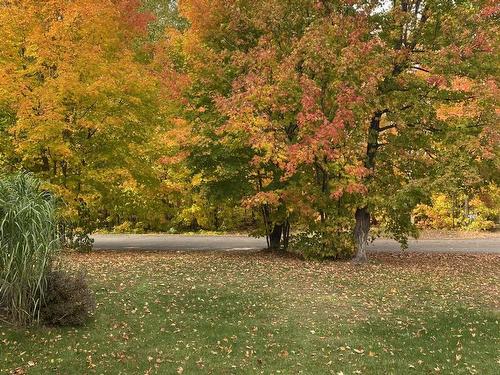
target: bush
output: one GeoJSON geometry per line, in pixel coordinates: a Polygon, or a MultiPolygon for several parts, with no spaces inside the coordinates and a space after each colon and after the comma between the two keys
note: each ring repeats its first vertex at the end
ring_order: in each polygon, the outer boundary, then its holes
{"type": "Polygon", "coordinates": [[[146,231],[144,223],[140,222],[134,223],[130,221],[127,220],[122,223],[118,225],[116,225],[113,229],[113,233],[127,234],[131,233],[138,234],[145,233],[146,231]]]}
{"type": "Polygon", "coordinates": [[[471,231],[489,231],[493,230],[497,227],[496,226],[495,222],[487,219],[481,216],[478,216],[472,220],[468,226],[464,229],[471,231]]]}
{"type": "Polygon", "coordinates": [[[95,310],[95,299],[93,294],[87,283],[85,275],[81,272],[76,273],[72,273],[65,271],[59,270],[50,272],[47,279],[47,289],[45,293],[44,303],[41,308],[40,315],[43,323],[50,326],[78,326],[84,324],[89,318],[95,310]]]}
{"type": "Polygon", "coordinates": [[[65,224],[67,225],[61,226],[60,233],[62,241],[64,247],[70,249],[75,250],[82,253],[87,253],[91,252],[93,247],[94,239],[90,237],[90,234],[86,232],[83,228],[78,227],[74,228],[72,226],[65,224]]]}
{"type": "Polygon", "coordinates": [[[453,199],[443,194],[435,194],[432,198],[432,205],[418,205],[413,212],[415,223],[419,228],[440,229],[451,229],[455,228],[473,231],[483,231],[495,229],[499,215],[498,190],[495,184],[485,188],[477,195],[468,200],[466,194],[459,195],[455,200],[455,204],[453,204],[453,199]]]}
{"type": "Polygon", "coordinates": [[[68,212],[72,212],[71,208],[61,201],[63,209],[59,211],[60,216],[59,221],[59,233],[62,243],[65,248],[72,249],[86,254],[92,250],[94,240],[90,236],[93,231],[97,228],[98,222],[96,218],[92,214],[92,212],[88,205],[84,200],[80,198],[76,209],[76,216],[74,216],[75,213],[67,214],[68,212]]]}
{"type": "Polygon", "coordinates": [[[46,278],[56,251],[60,248],[57,237],[55,220],[56,216],[55,202],[51,194],[40,189],[40,181],[28,174],[21,173],[10,177],[0,178],[0,304],[6,307],[10,320],[23,326],[39,319],[39,310],[46,286],[46,278]]]}
{"type": "Polygon", "coordinates": [[[312,233],[303,233],[292,237],[290,245],[290,251],[301,255],[307,260],[346,259],[352,258],[355,249],[352,234],[348,232],[336,232],[334,233],[318,232],[312,233]]]}

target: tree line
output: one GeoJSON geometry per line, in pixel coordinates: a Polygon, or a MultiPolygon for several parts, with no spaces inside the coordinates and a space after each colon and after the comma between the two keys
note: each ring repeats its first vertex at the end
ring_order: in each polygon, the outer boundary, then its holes
{"type": "Polygon", "coordinates": [[[0,170],[7,173],[21,169],[30,171],[47,181],[47,188],[63,201],[61,215],[72,235],[116,227],[125,230],[245,229],[268,238],[268,247],[292,249],[308,257],[366,259],[366,247],[373,224],[406,246],[408,236],[416,235],[415,208],[439,194],[472,197],[487,190],[498,201],[498,5],[493,1],[405,0],[401,1],[261,0],[111,0],[47,1],[23,0],[0,3],[0,170]]]}

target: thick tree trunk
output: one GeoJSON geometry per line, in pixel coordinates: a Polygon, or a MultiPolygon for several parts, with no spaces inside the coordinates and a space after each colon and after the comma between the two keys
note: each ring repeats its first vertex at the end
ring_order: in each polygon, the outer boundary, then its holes
{"type": "Polygon", "coordinates": [[[366,207],[356,209],[355,217],[356,221],[355,225],[354,234],[356,246],[356,253],[354,261],[359,262],[367,262],[366,249],[368,242],[368,238],[370,227],[370,213],[367,207],[366,207]]]}
{"type": "Polygon", "coordinates": [[[274,224],[273,228],[270,234],[269,235],[269,248],[272,249],[276,249],[276,250],[280,249],[281,243],[281,239],[283,231],[283,224],[274,224]]]}
{"type": "MultiPolygon", "coordinates": [[[[354,261],[359,262],[367,262],[366,250],[370,225],[371,216],[367,206],[365,206],[357,208],[355,215],[355,221],[354,236],[356,247],[356,253],[354,261]]],[[[363,166],[371,172],[365,179],[366,183],[373,177],[373,173],[375,169],[375,160],[377,153],[377,151],[380,146],[378,142],[379,138],[379,133],[384,130],[380,128],[381,116],[387,111],[376,111],[373,116],[370,123],[370,127],[368,133],[366,155],[363,166]]]]}

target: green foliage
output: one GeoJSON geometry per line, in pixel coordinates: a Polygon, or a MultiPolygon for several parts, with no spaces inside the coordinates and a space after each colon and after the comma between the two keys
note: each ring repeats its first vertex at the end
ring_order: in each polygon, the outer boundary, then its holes
{"type": "Polygon", "coordinates": [[[92,232],[96,230],[99,226],[99,224],[94,216],[92,211],[84,200],[80,199],[76,206],[77,216],[69,217],[64,214],[64,211],[69,207],[65,202],[60,200],[59,204],[58,217],[59,224],[58,226],[59,234],[63,247],[85,253],[92,251],[93,240],[90,236],[92,232]]]}
{"type": "Polygon", "coordinates": [[[172,28],[182,30],[186,28],[187,24],[186,20],[181,17],[178,11],[178,0],[142,0],[142,7],[152,13],[156,17],[148,24],[149,31],[149,35],[152,40],[158,40],[164,37],[165,29],[172,28]]]}
{"type": "Polygon", "coordinates": [[[388,197],[384,197],[384,201],[380,203],[381,211],[381,228],[383,232],[389,234],[400,243],[402,249],[408,249],[408,236],[418,237],[418,229],[413,220],[412,215],[416,206],[421,203],[428,200],[425,190],[419,185],[412,185],[408,184],[393,195],[388,197]]]}
{"type": "Polygon", "coordinates": [[[160,78],[142,55],[150,41],[146,41],[148,21],[153,18],[139,9],[141,2],[137,0],[100,1],[96,0],[42,2],[29,0],[21,2],[9,2],[0,7],[0,37],[4,42],[0,51],[0,168],[22,169],[30,171],[47,182],[47,188],[64,201],[63,220],[75,228],[82,228],[84,232],[106,224],[108,217],[117,222],[134,214],[155,219],[159,177],[155,168],[156,162],[162,153],[161,140],[165,123],[162,112],[160,78]],[[82,205],[89,211],[93,228],[88,226],[88,214],[80,209],[82,205]]]}
{"type": "Polygon", "coordinates": [[[82,253],[86,253],[91,252],[93,245],[94,240],[90,236],[89,232],[80,227],[74,227],[65,225],[60,228],[63,232],[59,234],[61,234],[62,242],[63,246],[69,249],[75,250],[82,253]]]}
{"type": "Polygon", "coordinates": [[[84,272],[73,273],[68,271],[59,270],[57,271],[51,271],[47,276],[47,285],[44,297],[43,303],[40,309],[40,317],[42,322],[49,326],[79,326],[84,324],[88,320],[95,310],[96,304],[94,295],[88,285],[84,272]]]}
{"type": "Polygon", "coordinates": [[[452,202],[444,195],[433,195],[431,205],[418,205],[414,211],[415,221],[421,228],[445,229],[461,226],[461,222],[456,220],[457,219],[452,209],[452,202]]]}
{"type": "Polygon", "coordinates": [[[323,226],[323,231],[317,226],[318,231],[314,232],[304,232],[296,235],[292,235],[289,247],[290,251],[301,255],[307,260],[321,260],[350,259],[354,254],[354,242],[351,232],[347,230],[342,231],[336,230],[335,226],[323,226]]]}
{"type": "MultiPolygon", "coordinates": [[[[68,244],[87,250],[91,244],[87,235],[97,229],[121,232],[176,230],[248,230],[266,236],[276,224],[287,222],[293,230],[314,233],[316,253],[336,254],[334,248],[344,248],[344,234],[355,230],[354,212],[363,212],[403,245],[417,232],[411,220],[411,210],[431,193],[443,193],[450,197],[473,196],[487,183],[499,181],[497,109],[498,69],[495,47],[498,9],[488,1],[451,2],[432,0],[423,2],[280,0],[120,0],[104,2],[97,0],[39,2],[30,0],[0,6],[0,36],[5,42],[0,54],[0,170],[28,169],[50,183],[50,189],[67,204],[62,212],[68,244]]],[[[481,214],[468,227],[488,228],[494,220],[481,214]]],[[[452,214],[452,225],[467,225],[452,214]]]]}
{"type": "MultiPolygon", "coordinates": [[[[496,89],[495,66],[482,56],[493,53],[490,43],[496,31],[491,8],[482,2],[444,4],[439,1],[408,3],[305,1],[300,2],[227,0],[187,0],[181,3],[181,13],[190,25],[175,37],[176,57],[170,64],[178,75],[185,78],[178,101],[184,109],[174,114],[186,123],[190,136],[183,134],[184,144],[190,152],[186,157],[188,173],[201,176],[195,190],[212,202],[220,195],[241,201],[257,215],[263,215],[258,232],[267,234],[274,224],[286,220],[296,229],[315,234],[318,219],[330,227],[319,232],[343,233],[354,230],[353,213],[362,208],[383,227],[386,232],[406,246],[408,236],[417,234],[410,212],[433,191],[447,184],[458,190],[473,190],[483,185],[487,178],[486,167],[495,163],[495,101],[492,94],[496,89]]],[[[202,217],[203,205],[190,200],[183,215],[202,217]]],[[[328,240],[320,236],[313,248],[334,248],[325,244],[328,240]]]]}
{"type": "Polygon", "coordinates": [[[21,173],[10,177],[1,177],[0,182],[0,299],[7,308],[11,319],[17,324],[24,325],[38,321],[47,281],[47,275],[54,256],[59,247],[59,243],[56,233],[56,206],[52,195],[46,191],[41,190],[39,181],[30,174],[21,173]]]}
{"type": "Polygon", "coordinates": [[[479,216],[470,221],[470,222],[465,228],[466,230],[473,231],[489,231],[494,230],[497,226],[495,222],[491,220],[489,220],[482,216],[479,216]]]}
{"type": "Polygon", "coordinates": [[[140,222],[135,223],[126,220],[122,223],[118,225],[113,228],[113,233],[145,233],[144,224],[140,222]]]}

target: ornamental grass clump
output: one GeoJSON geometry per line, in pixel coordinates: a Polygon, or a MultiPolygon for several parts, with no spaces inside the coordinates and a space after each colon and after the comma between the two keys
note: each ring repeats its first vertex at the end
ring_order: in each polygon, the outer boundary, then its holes
{"type": "Polygon", "coordinates": [[[0,178],[0,303],[6,310],[11,321],[16,324],[25,325],[38,321],[46,287],[47,279],[55,253],[59,248],[59,243],[56,232],[56,207],[54,199],[50,194],[40,189],[40,181],[29,174],[22,173],[17,175],[0,178]]]}

